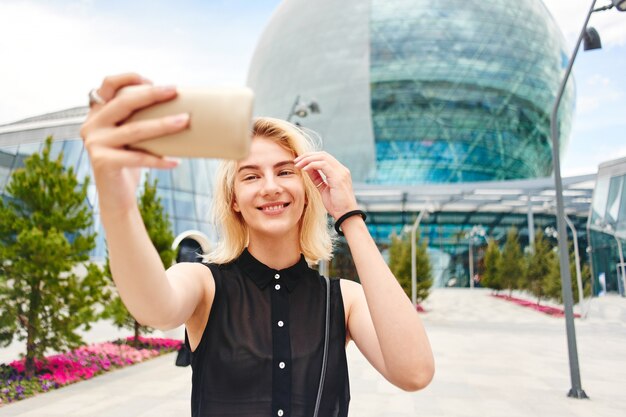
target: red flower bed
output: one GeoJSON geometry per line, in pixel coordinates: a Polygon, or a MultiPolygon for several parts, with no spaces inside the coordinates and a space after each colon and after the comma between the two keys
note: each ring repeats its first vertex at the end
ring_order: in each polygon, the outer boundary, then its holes
{"type": "Polygon", "coordinates": [[[82,380],[86,380],[113,369],[122,368],[168,352],[178,351],[183,341],[170,339],[139,337],[137,347],[130,346],[134,340],[133,336],[126,339],[83,346],[66,353],[53,355],[40,359],[35,360],[35,376],[31,378],[25,378],[25,359],[14,361],[8,364],[0,364],[0,406],[18,400],[43,392],[61,387],[82,380]]]}
{"type": "MultiPolygon", "coordinates": [[[[512,302],[518,305],[525,307],[556,317],[564,317],[564,312],[562,309],[548,306],[540,305],[535,302],[530,301],[514,297],[504,295],[500,294],[490,294],[497,298],[512,302]]],[[[579,318],[580,314],[575,313],[573,317],[579,318]]]]}

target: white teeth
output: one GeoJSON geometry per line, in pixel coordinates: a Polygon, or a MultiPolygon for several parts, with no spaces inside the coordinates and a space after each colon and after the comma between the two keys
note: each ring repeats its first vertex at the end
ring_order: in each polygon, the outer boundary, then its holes
{"type": "Polygon", "coordinates": [[[280,205],[271,206],[263,207],[263,210],[266,211],[276,211],[281,209],[284,208],[284,204],[280,204],[280,205]]]}

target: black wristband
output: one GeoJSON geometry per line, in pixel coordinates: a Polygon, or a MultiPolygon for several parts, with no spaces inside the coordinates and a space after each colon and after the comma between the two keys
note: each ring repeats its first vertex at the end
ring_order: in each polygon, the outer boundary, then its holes
{"type": "Polygon", "coordinates": [[[344,234],[341,230],[340,227],[341,225],[346,219],[355,215],[360,215],[364,221],[365,221],[367,217],[364,211],[360,210],[356,209],[358,210],[353,210],[346,213],[341,216],[335,223],[334,227],[339,236],[344,236],[344,234]]]}

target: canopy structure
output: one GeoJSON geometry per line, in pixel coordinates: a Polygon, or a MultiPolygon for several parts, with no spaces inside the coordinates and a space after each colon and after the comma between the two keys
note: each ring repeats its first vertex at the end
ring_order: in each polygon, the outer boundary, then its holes
{"type": "MultiPolygon", "coordinates": [[[[360,206],[367,212],[370,228],[379,240],[385,240],[392,231],[399,233],[404,226],[413,224],[421,211],[426,214],[421,221],[422,234],[427,233],[437,240],[444,239],[446,244],[462,245],[462,234],[479,224],[486,230],[487,234],[500,239],[509,227],[516,226],[522,235],[528,236],[528,223],[533,224],[533,229],[554,225],[555,201],[554,181],[551,177],[539,179],[490,182],[439,184],[394,187],[363,184],[355,184],[355,192],[360,206]],[[461,239],[452,239],[455,243],[450,240],[455,235],[461,239]],[[441,229],[441,233],[436,233],[435,229],[441,229]]],[[[591,202],[596,174],[563,178],[566,213],[579,230],[584,230],[591,202]]]]}

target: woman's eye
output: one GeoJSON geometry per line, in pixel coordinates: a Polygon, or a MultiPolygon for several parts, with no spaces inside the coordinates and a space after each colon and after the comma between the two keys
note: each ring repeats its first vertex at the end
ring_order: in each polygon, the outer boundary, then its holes
{"type": "Polygon", "coordinates": [[[294,171],[292,170],[283,170],[279,172],[279,176],[283,176],[290,175],[294,174],[294,171]]]}
{"type": "Polygon", "coordinates": [[[258,176],[250,174],[251,175],[247,175],[243,177],[243,181],[248,181],[253,180],[257,178],[258,178],[258,176]]]}

